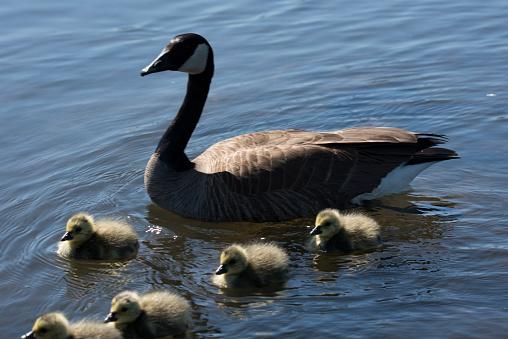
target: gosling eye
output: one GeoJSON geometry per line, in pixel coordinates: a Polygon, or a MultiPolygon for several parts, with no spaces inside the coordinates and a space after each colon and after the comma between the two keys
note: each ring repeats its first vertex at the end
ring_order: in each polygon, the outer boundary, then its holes
{"type": "Polygon", "coordinates": [[[325,222],[324,226],[327,227],[331,225],[332,224],[328,221],[326,222],[325,222]]]}
{"type": "Polygon", "coordinates": [[[43,334],[49,331],[48,330],[47,328],[42,328],[37,332],[43,333],[43,334]]]}
{"type": "Polygon", "coordinates": [[[77,233],[78,231],[78,233],[82,231],[82,228],[81,227],[77,227],[75,230],[77,233]]]}
{"type": "Polygon", "coordinates": [[[126,307],[122,307],[120,311],[123,312],[127,312],[128,310],[128,308],[126,307]]]}
{"type": "Polygon", "coordinates": [[[229,264],[233,265],[236,264],[237,260],[235,259],[231,259],[233,260],[230,260],[229,264]]]}

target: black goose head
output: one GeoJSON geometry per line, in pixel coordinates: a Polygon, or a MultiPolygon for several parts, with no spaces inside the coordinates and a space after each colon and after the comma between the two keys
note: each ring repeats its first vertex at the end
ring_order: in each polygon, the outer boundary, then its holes
{"type": "Polygon", "coordinates": [[[181,71],[192,75],[205,73],[209,73],[210,78],[213,74],[213,52],[208,42],[201,35],[190,33],[175,36],[167,45],[156,59],[148,66],[141,71],[141,77],[149,74],[168,70],[173,71],[181,71]]]}

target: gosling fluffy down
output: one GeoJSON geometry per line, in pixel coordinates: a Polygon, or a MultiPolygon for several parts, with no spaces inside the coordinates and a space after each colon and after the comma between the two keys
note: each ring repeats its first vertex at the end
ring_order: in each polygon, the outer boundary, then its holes
{"type": "Polygon", "coordinates": [[[277,245],[273,243],[255,243],[244,246],[235,244],[227,248],[221,253],[220,260],[220,265],[216,271],[213,282],[221,287],[230,288],[237,288],[260,287],[274,283],[284,282],[287,278],[288,268],[288,257],[285,251],[277,245]]]}
{"type": "Polygon", "coordinates": [[[59,243],[57,252],[62,256],[77,259],[108,259],[112,260],[131,259],[136,256],[139,246],[137,234],[133,228],[124,221],[111,219],[103,219],[95,221],[91,215],[84,213],[77,213],[68,220],[66,227],[66,232],[59,243]]]}
{"type": "Polygon", "coordinates": [[[310,239],[308,244],[309,248],[314,251],[320,250],[323,251],[351,251],[362,250],[376,246],[381,243],[379,224],[372,218],[360,213],[341,214],[338,210],[332,209],[325,209],[317,215],[314,228],[310,234],[315,236],[310,239]]]}
{"type": "Polygon", "coordinates": [[[84,320],[70,324],[64,315],[58,312],[43,314],[36,321],[31,331],[20,338],[51,339],[122,339],[122,335],[120,331],[114,328],[98,322],[84,320]]]}
{"type": "Polygon", "coordinates": [[[104,322],[111,323],[116,328],[122,331],[124,338],[128,339],[141,338],[158,338],[182,333],[187,330],[190,319],[190,307],[187,301],[182,297],[176,294],[166,291],[152,291],[142,295],[132,291],[124,291],[115,296],[112,300],[110,312],[104,322]]]}

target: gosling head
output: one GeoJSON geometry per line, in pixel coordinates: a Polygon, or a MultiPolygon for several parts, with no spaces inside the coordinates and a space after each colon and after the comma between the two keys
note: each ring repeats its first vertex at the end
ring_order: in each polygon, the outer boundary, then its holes
{"type": "Polygon", "coordinates": [[[36,321],[31,331],[20,338],[25,339],[32,338],[39,339],[66,339],[69,335],[68,331],[69,325],[68,321],[64,315],[55,311],[54,313],[48,313],[39,317],[36,321]]]}
{"type": "Polygon", "coordinates": [[[220,265],[215,272],[216,275],[220,275],[223,274],[228,275],[232,275],[239,274],[247,268],[248,264],[246,251],[241,247],[237,245],[232,245],[226,249],[221,253],[220,260],[220,265]]]}
{"type": "Polygon", "coordinates": [[[115,322],[120,324],[125,323],[131,323],[140,316],[142,310],[139,301],[139,296],[137,293],[130,291],[125,291],[113,297],[111,304],[110,312],[104,321],[106,323],[111,322],[115,322]]]}
{"type": "Polygon", "coordinates": [[[156,59],[148,66],[141,71],[141,77],[149,74],[168,70],[184,72],[193,75],[207,73],[210,77],[213,76],[213,52],[208,42],[201,36],[197,34],[189,33],[176,36],[171,40],[156,59]]]}
{"type": "Polygon", "coordinates": [[[342,227],[340,221],[340,216],[338,211],[333,209],[325,209],[318,214],[316,218],[315,225],[313,229],[310,233],[311,235],[315,235],[323,239],[328,239],[332,237],[340,231],[342,227]]]}
{"type": "Polygon", "coordinates": [[[80,243],[88,240],[92,236],[95,231],[93,217],[87,214],[83,213],[78,213],[71,217],[68,221],[66,227],[66,232],[61,239],[61,241],[69,241],[75,243],[80,243]]]}

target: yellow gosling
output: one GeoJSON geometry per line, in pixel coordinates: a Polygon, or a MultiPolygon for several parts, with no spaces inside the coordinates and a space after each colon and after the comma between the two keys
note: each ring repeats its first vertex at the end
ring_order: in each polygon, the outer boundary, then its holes
{"type": "Polygon", "coordinates": [[[214,283],[221,287],[230,288],[236,288],[259,287],[275,283],[283,282],[287,279],[288,267],[288,259],[287,255],[283,249],[273,243],[255,243],[244,246],[235,244],[227,248],[221,253],[220,260],[220,265],[216,271],[213,280],[214,283]]]}
{"type": "Polygon", "coordinates": [[[57,252],[64,257],[79,259],[115,260],[130,259],[134,258],[137,254],[139,246],[137,234],[133,228],[124,221],[111,219],[103,219],[95,221],[91,215],[84,213],[77,213],[68,220],[66,227],[66,232],[59,243],[57,252]]]}
{"type": "Polygon", "coordinates": [[[351,251],[362,250],[379,245],[381,241],[379,224],[372,218],[360,213],[341,214],[338,210],[332,209],[325,209],[317,215],[314,227],[310,234],[314,236],[310,240],[308,245],[311,250],[315,251],[319,250],[324,251],[351,251]]]}
{"type": "Polygon", "coordinates": [[[116,328],[122,331],[124,338],[128,339],[143,338],[158,338],[172,335],[181,334],[187,330],[190,319],[190,307],[187,301],[182,297],[176,294],[166,291],[152,291],[142,295],[132,291],[124,291],[115,296],[112,300],[110,312],[104,322],[111,323],[116,328]]]}
{"type": "Polygon", "coordinates": [[[117,329],[110,327],[98,322],[84,320],[70,324],[64,315],[59,312],[54,312],[41,315],[36,321],[31,331],[20,338],[25,339],[108,339],[122,339],[122,335],[117,329]]]}

